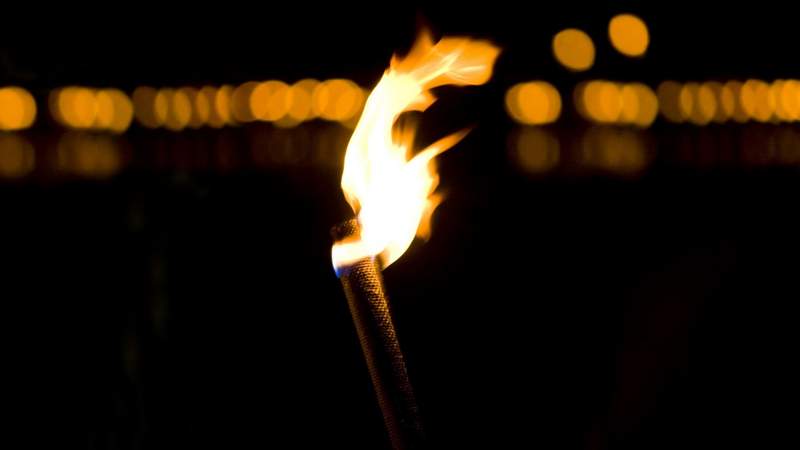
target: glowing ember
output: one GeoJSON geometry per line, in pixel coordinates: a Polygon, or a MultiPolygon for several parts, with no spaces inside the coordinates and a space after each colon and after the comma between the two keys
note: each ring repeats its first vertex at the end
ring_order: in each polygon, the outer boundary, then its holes
{"type": "Polygon", "coordinates": [[[423,111],[436,100],[429,89],[444,85],[480,85],[489,80],[499,49],[488,42],[463,38],[445,38],[434,44],[428,34],[423,32],[405,58],[393,57],[389,67],[367,100],[364,110],[347,147],[342,185],[347,200],[358,217],[361,232],[359,240],[336,243],[332,251],[334,267],[339,268],[363,258],[377,256],[384,268],[395,261],[409,246],[416,235],[426,236],[429,230],[428,221],[439,201],[432,194],[439,182],[433,160],[435,156],[453,146],[466,135],[466,130],[460,131],[438,141],[411,157],[414,129],[392,130],[400,114],[407,111],[423,111]]]}

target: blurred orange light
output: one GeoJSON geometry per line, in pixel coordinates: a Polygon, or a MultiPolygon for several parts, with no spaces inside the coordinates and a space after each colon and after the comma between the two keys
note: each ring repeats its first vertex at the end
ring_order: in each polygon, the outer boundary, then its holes
{"type": "Polygon", "coordinates": [[[570,28],[561,31],[554,36],[552,43],[552,48],[555,58],[565,67],[573,71],[583,71],[588,69],[593,65],[595,57],[595,50],[594,45],[590,37],[584,32],[578,29],[570,28]]]}
{"type": "Polygon", "coordinates": [[[631,85],[627,84],[622,87],[620,92],[621,104],[621,108],[619,120],[625,123],[633,123],[639,114],[640,102],[638,93],[631,85]]]}
{"type": "Polygon", "coordinates": [[[633,57],[638,57],[644,55],[649,44],[649,35],[647,27],[643,21],[637,16],[630,14],[621,14],[612,18],[608,27],[608,34],[612,44],[619,52],[625,55],[633,57]]]}
{"type": "Polygon", "coordinates": [[[192,117],[192,105],[191,100],[184,90],[163,89],[162,91],[166,99],[168,111],[165,126],[172,131],[180,131],[187,127],[192,117]]]}
{"type": "Polygon", "coordinates": [[[680,91],[679,98],[680,113],[684,120],[687,120],[696,125],[707,125],[717,114],[717,98],[712,87],[705,83],[689,82],[684,85],[680,91]]]}
{"type": "Polygon", "coordinates": [[[212,110],[215,116],[224,124],[233,124],[235,122],[231,116],[231,96],[233,92],[232,86],[228,85],[222,85],[217,91],[212,106],[212,110]]]}
{"type": "Polygon", "coordinates": [[[344,122],[354,119],[363,107],[365,96],[361,88],[352,81],[344,79],[330,79],[320,84],[315,90],[312,96],[313,111],[317,112],[320,117],[326,120],[344,122]]]}
{"type": "Polygon", "coordinates": [[[736,122],[743,123],[749,121],[749,116],[742,100],[742,92],[743,84],[736,80],[725,83],[724,89],[730,92],[734,100],[734,105],[732,117],[736,122]]]}
{"type": "Polygon", "coordinates": [[[637,115],[633,122],[636,125],[643,128],[648,127],[655,121],[659,108],[658,98],[651,88],[641,83],[633,83],[629,85],[637,94],[639,106],[637,115]]]}
{"type": "Polygon", "coordinates": [[[584,105],[580,109],[585,110],[591,120],[603,123],[612,123],[618,121],[622,110],[622,100],[621,89],[617,83],[599,80],[588,82],[583,88],[583,94],[581,100],[584,105]]]}
{"type": "Polygon", "coordinates": [[[35,101],[29,92],[22,88],[14,86],[0,88],[0,130],[20,130],[30,127],[35,120],[37,111],[35,101]]]}
{"type": "Polygon", "coordinates": [[[514,148],[517,163],[520,167],[528,172],[535,174],[545,173],[558,165],[560,158],[560,147],[558,139],[549,130],[538,127],[523,127],[518,133],[516,137],[516,144],[514,148]]]}
{"type": "Polygon", "coordinates": [[[307,79],[299,81],[292,85],[288,92],[288,102],[289,106],[286,117],[293,123],[299,123],[308,120],[314,116],[314,112],[312,106],[312,96],[314,91],[319,84],[318,80],[307,79]]]}
{"type": "Polygon", "coordinates": [[[62,118],[65,125],[74,128],[84,129],[89,128],[94,124],[97,113],[97,104],[94,92],[90,89],[83,87],[68,87],[60,90],[58,95],[57,104],[59,111],[58,116],[62,118]]]}
{"type": "Polygon", "coordinates": [[[723,123],[730,119],[733,115],[735,110],[735,97],[733,91],[726,85],[722,85],[720,82],[714,81],[704,83],[713,94],[717,102],[717,108],[713,120],[718,123],[723,123]]]}
{"type": "Polygon", "coordinates": [[[740,93],[740,99],[743,108],[749,117],[760,122],[765,122],[769,121],[774,113],[775,105],[770,102],[769,85],[763,81],[750,79],[745,82],[740,93]]]}
{"type": "Polygon", "coordinates": [[[121,154],[112,137],[100,135],[93,135],[76,132],[68,132],[61,136],[56,149],[56,156],[59,169],[65,172],[80,175],[99,178],[111,176],[119,170],[122,163],[121,154]]]}
{"type": "Polygon", "coordinates": [[[539,125],[554,122],[559,117],[562,106],[561,98],[556,88],[546,81],[534,81],[516,85],[507,92],[506,99],[506,108],[510,116],[519,123],[534,125],[539,125]]]}
{"type": "Polygon", "coordinates": [[[140,124],[148,128],[156,128],[162,125],[165,118],[166,114],[156,114],[155,108],[158,91],[151,87],[144,86],[136,88],[132,94],[133,108],[134,116],[140,124]]]}
{"type": "Polygon", "coordinates": [[[194,108],[199,118],[204,118],[206,123],[213,128],[222,128],[225,124],[225,120],[217,114],[216,106],[217,88],[210,86],[203,86],[195,100],[194,108]]]}
{"type": "Polygon", "coordinates": [[[232,93],[230,100],[231,115],[235,121],[244,123],[253,121],[256,117],[252,112],[250,105],[250,101],[253,91],[255,90],[259,83],[253,81],[249,81],[235,88],[232,93]]]}
{"type": "Polygon", "coordinates": [[[271,80],[258,84],[250,96],[250,105],[251,111],[255,118],[264,121],[269,121],[274,122],[282,118],[287,114],[289,107],[289,103],[288,95],[289,87],[286,83],[275,80],[271,80]]]}
{"type": "Polygon", "coordinates": [[[16,133],[0,133],[0,176],[7,178],[18,178],[26,175],[32,171],[35,165],[35,152],[33,146],[22,136],[16,133]]]}
{"type": "Polygon", "coordinates": [[[781,121],[789,121],[793,120],[793,113],[788,109],[783,95],[787,81],[781,80],[775,80],[769,87],[769,104],[773,106],[774,112],[776,117],[775,118],[781,121]]]}
{"type": "Polygon", "coordinates": [[[785,112],[787,120],[791,121],[800,120],[800,83],[796,80],[787,80],[783,85],[780,94],[780,101],[782,108],[785,112]]]}
{"type": "Polygon", "coordinates": [[[95,99],[97,106],[97,112],[93,128],[104,129],[119,133],[124,131],[129,127],[133,114],[133,107],[130,100],[126,94],[117,89],[103,89],[96,92],[95,99]]]}
{"type": "Polygon", "coordinates": [[[656,92],[661,113],[668,121],[675,123],[679,123],[684,121],[680,99],[682,88],[681,84],[674,81],[664,81],[658,85],[656,92]]]}

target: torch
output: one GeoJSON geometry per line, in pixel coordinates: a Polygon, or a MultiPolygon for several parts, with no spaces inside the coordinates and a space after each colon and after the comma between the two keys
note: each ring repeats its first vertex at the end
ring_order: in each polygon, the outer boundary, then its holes
{"type": "Polygon", "coordinates": [[[434,43],[427,32],[422,32],[406,57],[393,56],[388,69],[369,96],[346,151],[341,185],[346,198],[357,217],[334,228],[333,266],[343,286],[392,446],[396,449],[418,449],[424,446],[423,432],[417,405],[397,336],[383,282],[381,272],[404,253],[416,236],[427,237],[430,231],[430,218],[440,199],[433,194],[439,181],[433,158],[454,145],[467,134],[465,130],[454,133],[413,154],[414,127],[395,124],[400,115],[408,111],[425,111],[436,99],[429,90],[442,85],[480,85],[489,80],[499,49],[489,42],[464,38],[444,38],[434,43]]]}

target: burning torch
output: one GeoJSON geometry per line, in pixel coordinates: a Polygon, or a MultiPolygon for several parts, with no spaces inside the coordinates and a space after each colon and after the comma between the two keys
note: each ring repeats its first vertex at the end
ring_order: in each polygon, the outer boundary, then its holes
{"type": "Polygon", "coordinates": [[[440,200],[432,194],[438,183],[434,157],[450,148],[466,135],[466,131],[460,131],[443,138],[412,156],[414,131],[412,127],[398,129],[395,123],[401,114],[408,111],[425,111],[436,99],[429,89],[444,85],[481,85],[489,80],[499,49],[489,42],[464,38],[444,38],[434,44],[428,33],[423,32],[405,57],[393,56],[389,67],[368,98],[361,116],[347,147],[341,184],[346,198],[358,218],[334,228],[333,264],[343,286],[391,442],[395,449],[419,449],[425,444],[418,409],[396,333],[382,279],[381,272],[404,253],[416,236],[428,237],[430,216],[440,200]]]}

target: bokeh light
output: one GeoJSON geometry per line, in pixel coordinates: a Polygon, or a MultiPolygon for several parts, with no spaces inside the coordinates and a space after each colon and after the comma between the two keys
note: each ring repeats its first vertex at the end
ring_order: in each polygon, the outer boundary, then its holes
{"type": "Polygon", "coordinates": [[[32,95],[26,90],[20,87],[14,86],[0,88],[0,130],[5,130],[9,131],[26,129],[34,123],[37,112],[36,104],[32,95]]]}
{"type": "Polygon", "coordinates": [[[729,90],[734,99],[734,106],[732,118],[735,122],[743,123],[748,121],[749,117],[742,102],[741,92],[742,92],[743,83],[733,80],[724,84],[724,89],[729,90]]]}
{"type": "Polygon", "coordinates": [[[205,86],[200,89],[194,103],[194,108],[199,118],[205,118],[204,122],[213,128],[220,128],[225,125],[225,121],[217,113],[216,106],[217,89],[212,86],[205,86]]]}
{"type": "Polygon", "coordinates": [[[531,174],[540,174],[551,170],[557,166],[560,160],[560,146],[558,138],[548,129],[540,127],[523,127],[516,132],[514,145],[512,147],[513,156],[520,168],[531,174]]]}
{"type": "Polygon", "coordinates": [[[557,120],[561,112],[562,106],[561,97],[555,87],[544,81],[533,81],[515,85],[507,91],[505,99],[506,109],[511,118],[521,124],[538,125],[551,123],[557,120]]]}
{"type": "Polygon", "coordinates": [[[609,39],[616,50],[627,56],[635,57],[639,57],[645,54],[649,44],[649,33],[646,24],[637,16],[630,14],[621,14],[612,18],[609,23],[608,30],[609,39]]]}
{"type": "Polygon", "coordinates": [[[289,86],[284,82],[275,80],[271,80],[258,84],[250,96],[250,105],[252,113],[257,120],[274,122],[284,117],[287,113],[289,109],[289,100],[288,96],[289,86]]]}
{"type": "Polygon", "coordinates": [[[782,108],[785,113],[787,121],[793,121],[800,120],[800,83],[796,80],[786,80],[783,84],[780,92],[779,99],[782,108]]]}
{"type": "Polygon", "coordinates": [[[285,125],[293,125],[310,119],[314,117],[314,111],[312,107],[312,97],[315,90],[319,84],[318,80],[308,79],[304,79],[293,84],[290,88],[287,94],[287,98],[289,107],[285,117],[286,121],[285,125]]]}
{"type": "Polygon", "coordinates": [[[319,84],[312,94],[312,110],[323,119],[332,121],[345,122],[355,118],[360,112],[363,107],[365,96],[361,88],[352,81],[344,79],[331,79],[319,84]]]}
{"type": "Polygon", "coordinates": [[[156,114],[156,98],[158,94],[157,90],[151,87],[144,86],[136,88],[132,94],[132,98],[135,118],[141,125],[147,128],[156,128],[163,125],[166,115],[165,113],[156,114]]]}
{"type": "Polygon", "coordinates": [[[584,111],[588,119],[596,122],[605,123],[612,123],[618,120],[622,111],[622,101],[621,88],[617,83],[601,80],[596,80],[588,82],[580,88],[581,94],[576,96],[576,100],[581,104],[577,106],[579,111],[584,111]]]}
{"type": "Polygon", "coordinates": [[[643,128],[649,127],[654,121],[658,112],[659,101],[652,89],[642,83],[627,83],[623,84],[604,80],[593,80],[577,85],[573,97],[576,108],[581,115],[588,120],[599,123],[632,125],[643,128]]]}
{"type": "Polygon", "coordinates": [[[669,121],[675,123],[679,123],[684,121],[684,117],[681,112],[680,96],[682,91],[682,87],[680,83],[668,80],[659,84],[656,91],[661,114],[669,121]]]}
{"type": "Polygon", "coordinates": [[[83,132],[74,131],[65,133],[60,137],[56,150],[56,162],[59,170],[65,173],[97,178],[105,178],[113,175],[118,172],[122,164],[122,156],[114,138],[107,135],[94,135],[83,132]]]}
{"type": "Polygon", "coordinates": [[[641,131],[609,127],[595,126],[585,131],[581,139],[580,156],[581,162],[584,166],[611,172],[616,174],[628,176],[637,175],[643,172],[652,160],[652,156],[648,150],[641,131]]]}
{"type": "Polygon", "coordinates": [[[35,152],[33,147],[29,141],[18,133],[0,133],[0,177],[9,178],[20,178],[30,173],[33,169],[35,165],[35,152]]]}
{"type": "Polygon", "coordinates": [[[229,85],[222,85],[216,92],[212,105],[212,114],[218,121],[224,125],[229,124],[236,124],[231,115],[231,97],[233,93],[233,87],[229,85]]]}
{"type": "Polygon", "coordinates": [[[252,111],[250,102],[253,91],[255,90],[259,83],[252,81],[241,84],[233,90],[231,96],[230,101],[231,117],[237,122],[243,123],[250,122],[256,119],[256,118],[252,111]]]}
{"type": "Polygon", "coordinates": [[[584,32],[578,29],[570,28],[561,31],[554,36],[552,43],[552,50],[556,59],[564,66],[573,71],[583,71],[587,70],[593,65],[595,57],[595,47],[590,37],[584,32]]]}
{"type": "Polygon", "coordinates": [[[192,119],[192,104],[191,100],[185,91],[180,89],[176,90],[170,89],[164,89],[165,97],[167,98],[168,110],[167,118],[165,122],[165,126],[172,131],[180,131],[187,127],[192,119]]]}

